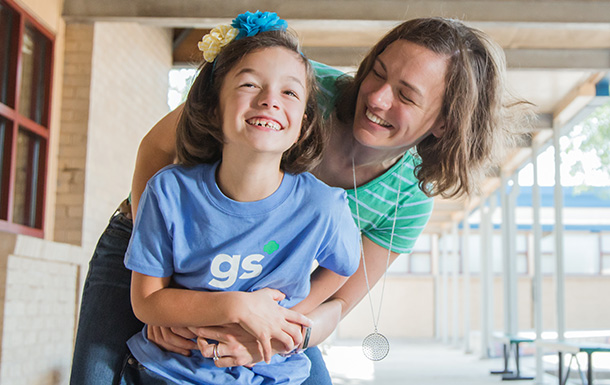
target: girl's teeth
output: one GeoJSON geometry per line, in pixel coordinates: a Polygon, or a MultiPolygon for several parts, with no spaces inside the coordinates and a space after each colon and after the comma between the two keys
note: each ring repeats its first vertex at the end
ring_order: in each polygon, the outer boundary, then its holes
{"type": "Polygon", "coordinates": [[[365,113],[366,117],[371,121],[375,123],[384,127],[389,127],[392,125],[391,124],[375,115],[372,113],[367,109],[365,113]]]}
{"type": "Polygon", "coordinates": [[[267,120],[259,119],[252,119],[247,122],[250,124],[255,125],[263,127],[270,128],[276,131],[280,131],[281,130],[281,126],[275,122],[267,120]]]}

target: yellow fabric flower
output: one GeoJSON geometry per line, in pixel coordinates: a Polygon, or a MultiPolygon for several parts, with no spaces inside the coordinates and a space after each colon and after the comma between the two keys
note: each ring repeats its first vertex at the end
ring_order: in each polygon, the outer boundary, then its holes
{"type": "Polygon", "coordinates": [[[199,50],[203,52],[203,56],[206,61],[212,63],[222,48],[232,41],[239,34],[239,30],[228,25],[221,25],[212,29],[209,34],[206,34],[198,44],[199,50]]]}

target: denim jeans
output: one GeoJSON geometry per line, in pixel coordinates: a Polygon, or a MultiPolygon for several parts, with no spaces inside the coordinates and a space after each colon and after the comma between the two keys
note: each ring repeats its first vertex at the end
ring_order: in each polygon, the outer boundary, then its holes
{"type": "Polygon", "coordinates": [[[124,360],[128,353],[126,342],[129,338],[142,329],[143,324],[134,316],[130,301],[130,289],[131,271],[124,267],[124,256],[132,232],[132,221],[120,213],[113,216],[99,240],[89,266],[83,293],[72,367],[70,385],[117,385],[124,360]]]}
{"type": "Polygon", "coordinates": [[[124,362],[123,368],[121,372],[120,381],[119,385],[176,385],[173,381],[166,379],[147,369],[142,365],[129,353],[124,362]]]}
{"type": "MultiPolygon", "coordinates": [[[[132,230],[132,221],[120,213],[113,216],[99,240],[89,266],[89,271],[86,278],[82,299],[70,381],[70,385],[114,385],[119,384],[125,360],[129,353],[126,343],[128,339],[143,328],[143,324],[134,316],[130,301],[130,289],[131,271],[124,266],[124,255],[128,245],[132,230]]],[[[333,385],[320,351],[316,346],[305,350],[311,361],[311,373],[304,385],[333,385]]]]}

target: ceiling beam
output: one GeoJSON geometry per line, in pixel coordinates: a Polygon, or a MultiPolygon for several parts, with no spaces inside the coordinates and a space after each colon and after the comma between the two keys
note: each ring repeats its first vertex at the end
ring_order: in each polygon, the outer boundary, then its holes
{"type": "MultiPolygon", "coordinates": [[[[507,65],[508,69],[527,70],[554,70],[605,71],[610,70],[610,49],[571,49],[567,50],[551,49],[505,49],[507,65]]],[[[371,47],[313,47],[305,45],[302,51],[310,58],[334,66],[356,66],[368,52],[371,47]]]]}
{"type": "Polygon", "coordinates": [[[274,11],[286,19],[303,19],[348,20],[352,19],[385,20],[404,20],[417,17],[440,16],[456,18],[468,21],[489,22],[525,22],[562,23],[569,22],[592,23],[610,23],[610,0],[583,1],[541,0],[537,1],[517,0],[455,0],[451,1],[359,0],[310,0],[305,3],[301,0],[260,0],[255,8],[242,0],[207,1],[195,0],[171,0],[162,1],[140,0],[108,0],[102,1],[80,0],[65,0],[63,12],[65,18],[76,20],[98,20],[112,18],[144,18],[175,19],[188,18],[223,19],[230,18],[249,9],[253,11],[257,9],[274,11]]]}

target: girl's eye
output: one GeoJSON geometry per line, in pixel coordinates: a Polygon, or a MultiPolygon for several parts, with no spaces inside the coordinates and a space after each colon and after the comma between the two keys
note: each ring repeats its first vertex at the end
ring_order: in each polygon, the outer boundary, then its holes
{"type": "Polygon", "coordinates": [[[240,86],[243,87],[250,88],[255,87],[255,85],[251,83],[245,83],[240,86]]]}
{"type": "Polygon", "coordinates": [[[288,90],[284,92],[286,95],[297,98],[297,99],[299,98],[297,93],[293,91],[289,90],[288,90]]]}

